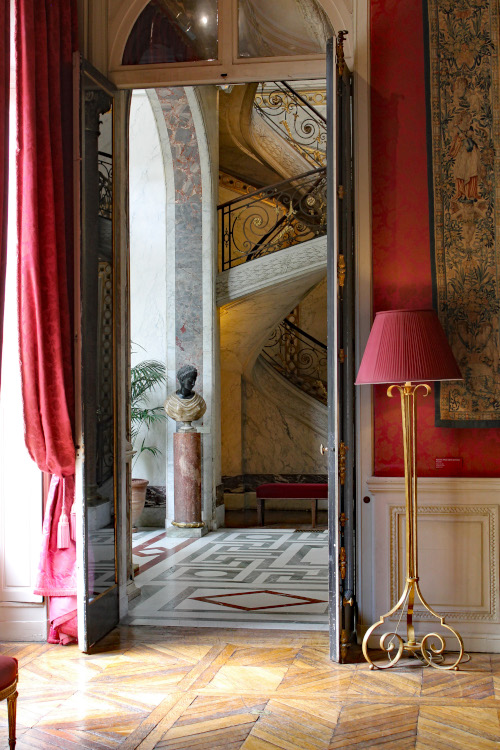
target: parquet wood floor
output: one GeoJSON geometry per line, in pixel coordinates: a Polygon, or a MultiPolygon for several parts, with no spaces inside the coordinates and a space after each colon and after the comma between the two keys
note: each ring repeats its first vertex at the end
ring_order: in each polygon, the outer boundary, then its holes
{"type": "MultiPolygon", "coordinates": [[[[328,635],[323,632],[135,627],[125,626],[112,632],[91,655],[82,655],[77,648],[23,643],[0,644],[0,653],[15,655],[20,661],[17,750],[347,750],[495,750],[500,750],[500,655],[477,654],[457,673],[437,672],[414,664],[387,672],[371,672],[364,661],[345,665],[332,664],[328,658],[328,635]]],[[[7,746],[6,702],[0,705],[0,749],[7,746]]]]}

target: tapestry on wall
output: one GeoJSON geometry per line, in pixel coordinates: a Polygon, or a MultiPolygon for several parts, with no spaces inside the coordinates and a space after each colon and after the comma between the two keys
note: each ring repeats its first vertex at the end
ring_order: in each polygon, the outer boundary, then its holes
{"type": "Polygon", "coordinates": [[[500,115],[498,69],[498,0],[424,0],[427,56],[429,174],[431,243],[434,303],[464,377],[464,382],[442,382],[436,390],[436,425],[447,427],[500,427],[500,353],[499,330],[500,284],[498,276],[500,252],[496,242],[496,227],[500,205],[500,115]]]}

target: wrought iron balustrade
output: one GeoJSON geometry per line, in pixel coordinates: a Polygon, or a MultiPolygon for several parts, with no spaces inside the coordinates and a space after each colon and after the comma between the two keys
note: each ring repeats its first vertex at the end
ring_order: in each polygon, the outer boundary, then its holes
{"type": "Polygon", "coordinates": [[[327,403],[327,346],[302,330],[286,318],[275,330],[262,351],[262,355],[278,372],[303,391],[325,404],[327,403]]]}
{"type": "Polygon", "coordinates": [[[322,167],[305,173],[295,178],[280,182],[234,199],[219,206],[219,235],[221,243],[221,256],[222,270],[226,270],[234,266],[326,234],[326,168],[322,167]]]}
{"type": "Polygon", "coordinates": [[[268,89],[269,84],[261,84],[254,100],[254,108],[273,130],[283,138],[313,166],[322,167],[326,165],[326,118],[304,97],[296,91],[286,82],[273,82],[273,89],[268,89]]]}
{"type": "Polygon", "coordinates": [[[112,155],[104,152],[98,151],[98,158],[99,193],[99,216],[112,220],[113,175],[112,171],[113,161],[112,155]]]}

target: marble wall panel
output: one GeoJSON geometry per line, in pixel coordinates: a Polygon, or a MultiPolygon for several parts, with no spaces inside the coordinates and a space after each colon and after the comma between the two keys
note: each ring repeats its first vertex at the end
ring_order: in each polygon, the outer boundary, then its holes
{"type": "MultiPolygon", "coordinates": [[[[243,465],[245,474],[324,474],[328,471],[326,458],[319,453],[319,446],[324,439],[312,418],[309,426],[306,419],[297,419],[291,412],[289,403],[287,407],[280,405],[278,398],[271,400],[268,395],[248,380],[244,380],[243,393],[243,465]]],[[[289,389],[284,396],[288,402],[293,398],[289,389]]],[[[304,409],[302,402],[297,402],[297,409],[304,409]]]]}
{"type": "Polygon", "coordinates": [[[156,89],[168,136],[173,165],[173,199],[175,206],[175,257],[173,270],[175,277],[175,312],[176,370],[185,364],[194,364],[198,370],[197,391],[203,394],[203,311],[202,307],[203,285],[202,262],[202,179],[199,147],[192,111],[185,89],[181,87],[156,89]]]}
{"type": "Polygon", "coordinates": [[[241,474],[243,465],[242,460],[242,381],[241,372],[223,369],[221,373],[221,387],[222,391],[221,410],[221,420],[223,427],[221,434],[221,470],[224,476],[233,476],[241,474]]]}
{"type": "Polygon", "coordinates": [[[299,317],[298,326],[309,335],[326,344],[327,338],[327,286],[326,277],[301,301],[299,308],[299,317]]]}
{"type": "MultiPolygon", "coordinates": [[[[155,119],[147,93],[143,90],[133,91],[131,103],[129,127],[130,150],[129,156],[130,234],[130,260],[132,365],[146,359],[166,360],[166,263],[165,244],[166,222],[166,185],[161,143],[155,119]]],[[[146,452],[138,457],[133,466],[134,476],[147,478],[152,484],[165,484],[166,423],[160,422],[149,429],[147,443],[156,446],[162,451],[158,458],[146,452]]],[[[151,396],[150,405],[155,406],[163,403],[166,397],[166,387],[160,387],[151,396]]]]}

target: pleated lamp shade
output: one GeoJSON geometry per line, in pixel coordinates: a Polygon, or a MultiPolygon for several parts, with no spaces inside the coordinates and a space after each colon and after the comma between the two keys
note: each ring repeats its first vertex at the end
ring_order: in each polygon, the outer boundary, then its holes
{"type": "Polygon", "coordinates": [[[434,309],[423,310],[400,310],[377,312],[358,373],[356,384],[387,384],[449,380],[461,380],[462,376],[437,315],[434,309]]]}

